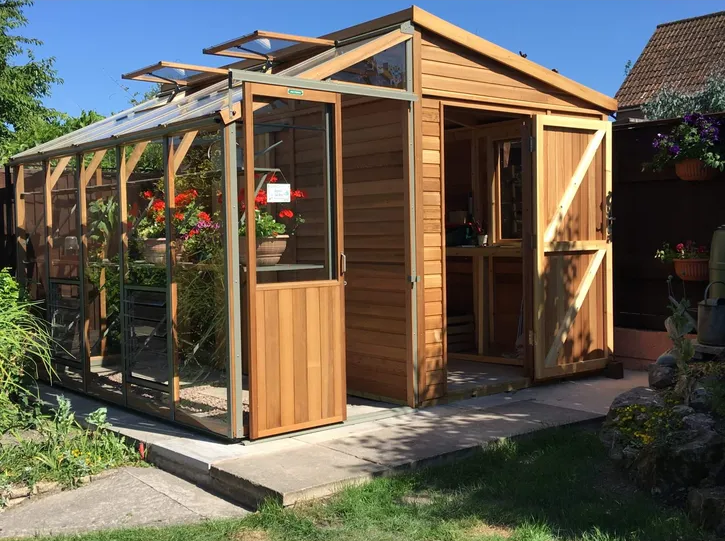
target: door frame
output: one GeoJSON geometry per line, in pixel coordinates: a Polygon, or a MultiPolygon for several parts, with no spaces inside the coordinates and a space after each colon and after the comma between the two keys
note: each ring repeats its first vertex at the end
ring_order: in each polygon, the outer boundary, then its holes
{"type": "Polygon", "coordinates": [[[307,89],[303,90],[275,81],[261,83],[245,81],[243,85],[243,113],[242,117],[244,134],[245,207],[253,210],[256,191],[254,172],[254,111],[260,106],[254,102],[254,97],[267,97],[320,103],[332,106],[332,121],[327,139],[331,144],[329,155],[331,159],[330,170],[335,179],[328,179],[334,190],[334,199],[331,203],[334,233],[334,245],[335,255],[329,258],[333,265],[334,277],[329,280],[290,282],[275,284],[257,284],[256,243],[254,213],[246,212],[247,238],[246,300],[247,310],[247,339],[244,345],[249,364],[249,439],[255,439],[344,421],[346,417],[346,402],[345,347],[340,350],[341,382],[342,387],[340,408],[341,414],[314,421],[273,428],[260,428],[259,417],[263,391],[258,389],[259,377],[256,354],[257,344],[257,292],[265,291],[311,287],[337,288],[340,296],[341,316],[339,331],[341,344],[345,341],[344,306],[344,257],[342,165],[342,139],[341,96],[339,92],[307,89]]]}

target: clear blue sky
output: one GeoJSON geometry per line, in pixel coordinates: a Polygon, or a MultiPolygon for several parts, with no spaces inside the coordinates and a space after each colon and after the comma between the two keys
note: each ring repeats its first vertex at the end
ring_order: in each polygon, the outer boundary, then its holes
{"type": "MultiPolygon", "coordinates": [[[[103,114],[125,108],[131,93],[147,91],[149,83],[120,80],[120,74],[163,60],[218,66],[229,60],[201,54],[202,48],[260,29],[312,36],[317,36],[408,7],[412,2],[392,0],[323,1],[303,0],[290,1],[274,0],[241,1],[189,0],[36,0],[36,4],[26,11],[31,23],[23,34],[43,40],[44,44],[37,52],[39,57],[55,56],[58,73],[66,82],[54,89],[47,105],[74,115],[85,109],[94,109],[103,114]]],[[[516,52],[524,51],[530,59],[609,95],[614,95],[622,81],[625,62],[635,61],[657,24],[725,9],[725,2],[710,0],[547,0],[431,1],[421,0],[417,5],[492,42],[516,52]]]]}

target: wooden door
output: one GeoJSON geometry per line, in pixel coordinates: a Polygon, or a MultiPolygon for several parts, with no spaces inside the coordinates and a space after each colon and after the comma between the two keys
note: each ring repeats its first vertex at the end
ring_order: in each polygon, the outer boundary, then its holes
{"type": "Polygon", "coordinates": [[[249,326],[248,338],[250,407],[250,440],[343,421],[346,417],[344,287],[345,257],[343,253],[340,95],[331,93],[245,83],[244,152],[245,208],[262,207],[259,196],[264,191],[265,208],[275,218],[290,210],[305,222],[288,222],[287,234],[295,227],[279,262],[272,264],[262,259],[254,241],[255,219],[245,213],[247,261],[244,269],[247,279],[249,326]],[[278,186],[287,182],[293,199],[289,203],[272,203],[270,184],[278,186]]]}
{"type": "Polygon", "coordinates": [[[533,300],[529,331],[529,349],[533,354],[533,377],[538,380],[597,370],[603,368],[611,357],[613,348],[612,267],[612,250],[609,214],[611,202],[611,122],[605,121],[538,115],[533,118],[530,145],[533,152],[531,162],[532,186],[531,213],[533,217],[531,227],[533,255],[527,259],[533,281],[533,300]]]}

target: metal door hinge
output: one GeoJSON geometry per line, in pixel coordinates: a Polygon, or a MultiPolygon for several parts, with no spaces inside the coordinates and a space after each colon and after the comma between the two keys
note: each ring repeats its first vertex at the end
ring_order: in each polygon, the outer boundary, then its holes
{"type": "Polygon", "coordinates": [[[534,346],[535,344],[535,334],[533,330],[529,330],[528,337],[528,342],[530,346],[534,346]]]}
{"type": "Polygon", "coordinates": [[[407,279],[409,283],[416,283],[420,282],[420,276],[416,276],[407,276],[407,279]]]}
{"type": "Polygon", "coordinates": [[[529,136],[528,147],[529,145],[529,152],[535,152],[536,146],[536,138],[533,136],[529,136]]]}

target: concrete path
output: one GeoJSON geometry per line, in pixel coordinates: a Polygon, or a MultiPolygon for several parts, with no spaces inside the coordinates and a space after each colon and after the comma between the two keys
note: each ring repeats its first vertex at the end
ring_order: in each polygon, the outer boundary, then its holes
{"type": "MultiPolygon", "coordinates": [[[[251,507],[268,497],[274,497],[287,506],[303,499],[329,495],[345,485],[358,482],[402,468],[412,467],[459,456],[497,439],[515,436],[553,426],[598,419],[605,415],[614,397],[630,388],[647,384],[647,374],[643,372],[627,372],[623,380],[594,377],[558,383],[396,414],[384,418],[340,425],[246,445],[226,443],[119,408],[108,406],[108,418],[118,432],[148,445],[151,459],[157,466],[251,507]]],[[[87,414],[100,405],[91,398],[44,387],[43,392],[45,400],[54,401],[60,391],[66,395],[79,415],[87,414]]]]}
{"type": "Polygon", "coordinates": [[[93,530],[128,527],[157,526],[196,522],[206,519],[215,518],[241,517],[250,512],[241,507],[207,492],[169,473],[153,468],[129,468],[122,469],[80,488],[30,500],[16,507],[0,513],[0,537],[13,537],[64,534],[93,530]]]}

